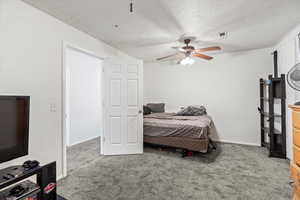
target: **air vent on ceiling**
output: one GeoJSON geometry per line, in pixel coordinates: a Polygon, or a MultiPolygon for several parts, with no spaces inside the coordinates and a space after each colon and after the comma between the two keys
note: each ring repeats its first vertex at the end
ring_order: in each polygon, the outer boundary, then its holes
{"type": "Polygon", "coordinates": [[[220,39],[226,39],[228,36],[228,32],[219,32],[218,35],[220,39]]]}

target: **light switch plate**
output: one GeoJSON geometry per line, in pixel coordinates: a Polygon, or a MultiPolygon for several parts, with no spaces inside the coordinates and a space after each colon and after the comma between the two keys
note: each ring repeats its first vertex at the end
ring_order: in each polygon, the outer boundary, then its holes
{"type": "Polygon", "coordinates": [[[55,103],[51,103],[50,106],[50,112],[56,112],[57,110],[56,104],[55,103]]]}

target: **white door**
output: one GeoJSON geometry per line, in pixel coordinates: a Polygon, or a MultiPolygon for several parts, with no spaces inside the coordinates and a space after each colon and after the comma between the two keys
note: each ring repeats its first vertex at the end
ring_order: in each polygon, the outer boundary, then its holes
{"type": "Polygon", "coordinates": [[[143,114],[142,110],[143,104],[143,96],[142,92],[143,86],[143,66],[142,62],[134,61],[134,62],[109,59],[104,61],[105,87],[105,99],[104,103],[105,107],[105,117],[104,136],[102,140],[103,148],[102,148],[104,156],[105,155],[138,154],[143,153],[143,114]]]}

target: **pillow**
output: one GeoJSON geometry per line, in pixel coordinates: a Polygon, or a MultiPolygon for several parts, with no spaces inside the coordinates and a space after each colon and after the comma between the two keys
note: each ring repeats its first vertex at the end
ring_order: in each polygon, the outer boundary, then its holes
{"type": "Polygon", "coordinates": [[[188,108],[190,107],[187,107],[183,108],[178,112],[175,114],[178,116],[191,116],[192,114],[190,109],[188,108]]]}
{"type": "Polygon", "coordinates": [[[144,115],[148,115],[151,114],[151,109],[147,106],[143,106],[143,113],[144,115]]]}
{"type": "Polygon", "coordinates": [[[156,113],[161,113],[165,112],[165,104],[163,103],[149,103],[148,105],[147,103],[147,108],[148,106],[151,110],[151,112],[156,113]]]}
{"type": "Polygon", "coordinates": [[[185,108],[176,113],[176,115],[181,116],[201,116],[207,114],[206,112],[206,108],[203,106],[189,106],[185,108]]]}

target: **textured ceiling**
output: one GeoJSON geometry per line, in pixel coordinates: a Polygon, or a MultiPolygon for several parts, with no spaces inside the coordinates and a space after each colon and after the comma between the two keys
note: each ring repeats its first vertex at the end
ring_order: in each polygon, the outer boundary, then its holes
{"type": "Polygon", "coordinates": [[[183,34],[195,36],[202,41],[194,46],[203,47],[213,44],[218,44],[223,47],[225,52],[246,50],[267,47],[273,45],[286,33],[295,26],[300,23],[300,0],[133,0],[134,4],[134,13],[129,13],[129,0],[22,0],[79,29],[135,57],[148,61],[175,52],[171,47],[178,45],[177,39],[183,34]],[[229,33],[227,39],[220,39],[217,33],[225,31],[229,33]]]}

